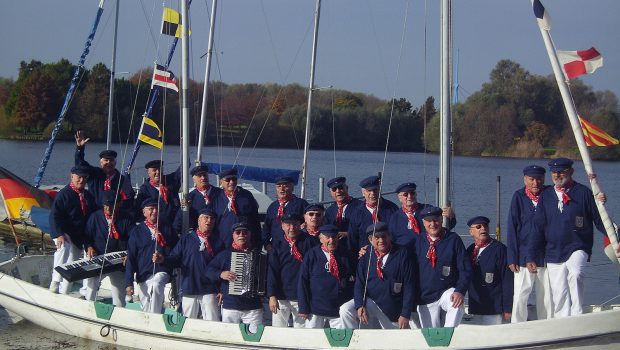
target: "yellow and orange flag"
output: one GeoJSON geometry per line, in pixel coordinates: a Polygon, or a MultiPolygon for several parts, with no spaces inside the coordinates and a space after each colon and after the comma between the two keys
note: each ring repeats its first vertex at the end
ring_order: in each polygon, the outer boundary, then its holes
{"type": "Polygon", "coordinates": [[[610,146],[619,144],[619,140],[611,136],[593,124],[587,121],[579,115],[579,120],[583,133],[585,141],[587,146],[610,146]]]}

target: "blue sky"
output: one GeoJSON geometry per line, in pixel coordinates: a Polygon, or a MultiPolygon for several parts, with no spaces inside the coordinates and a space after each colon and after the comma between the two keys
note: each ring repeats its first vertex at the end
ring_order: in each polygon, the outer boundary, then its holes
{"type": "MultiPolygon", "coordinates": [[[[323,0],[319,37],[315,86],[327,86],[372,94],[382,98],[405,97],[418,106],[428,94],[438,96],[439,28],[439,0],[414,1],[323,0]]],[[[217,60],[213,64],[212,78],[230,83],[263,82],[308,84],[313,20],[314,0],[228,0],[219,2],[216,32],[217,60]]],[[[459,57],[459,83],[463,88],[461,98],[479,89],[498,60],[507,58],[515,61],[534,74],[551,74],[551,67],[528,0],[454,0],[454,45],[459,57]]],[[[0,33],[4,51],[0,57],[0,76],[16,78],[19,61],[35,59],[52,62],[64,57],[76,63],[95,15],[98,0],[20,0],[4,2],[0,17],[0,33]]],[[[542,0],[552,19],[552,36],[558,49],[575,50],[596,47],[605,59],[605,67],[582,79],[596,90],[611,90],[620,96],[620,29],[616,21],[620,13],[620,0],[542,0]]],[[[133,72],[165,58],[170,39],[158,35],[161,18],[161,1],[132,0],[121,1],[117,66],[117,72],[133,72]]],[[[192,79],[204,80],[204,59],[198,58],[207,51],[209,0],[194,0],[191,13],[192,47],[192,79]]],[[[114,0],[107,0],[103,18],[87,66],[100,62],[110,65],[114,0]]],[[[179,52],[172,65],[172,70],[180,76],[179,52]]],[[[178,1],[166,1],[167,7],[178,7],[178,1]]]]}

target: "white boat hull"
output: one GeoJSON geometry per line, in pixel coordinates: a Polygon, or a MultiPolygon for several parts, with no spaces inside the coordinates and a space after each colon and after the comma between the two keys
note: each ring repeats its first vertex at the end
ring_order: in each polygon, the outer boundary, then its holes
{"type": "MultiPolygon", "coordinates": [[[[259,341],[244,340],[240,325],[191,319],[186,319],[180,332],[168,331],[162,315],[146,313],[126,308],[114,308],[109,320],[98,317],[94,303],[67,295],[53,294],[46,289],[29,282],[33,278],[44,286],[49,282],[50,256],[30,256],[11,262],[0,264],[0,305],[43,328],[82,338],[129,347],[151,349],[185,349],[233,347],[238,348],[288,348],[321,349],[331,347],[325,330],[265,327],[259,341]],[[12,276],[17,274],[21,279],[12,276]]],[[[493,326],[462,325],[454,329],[447,348],[473,349],[538,348],[602,348],[617,349],[620,341],[620,308],[610,307],[575,317],[493,326]]],[[[423,349],[430,347],[421,330],[363,330],[353,330],[348,349],[423,349]]],[[[441,333],[443,329],[431,331],[441,333]]]]}

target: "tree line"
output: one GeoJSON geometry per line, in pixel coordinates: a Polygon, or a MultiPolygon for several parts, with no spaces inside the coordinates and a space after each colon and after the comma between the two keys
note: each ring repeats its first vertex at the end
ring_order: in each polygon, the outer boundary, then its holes
{"type": "MultiPolygon", "coordinates": [[[[453,107],[453,142],[455,155],[541,157],[546,155],[577,157],[578,152],[554,77],[531,74],[517,63],[507,60],[498,62],[481,89],[453,107]]],[[[415,107],[405,98],[385,100],[366,94],[334,89],[314,91],[312,112],[311,147],[317,149],[364,150],[385,150],[388,131],[390,131],[388,150],[408,152],[439,151],[439,115],[433,97],[428,97],[423,105],[415,107]]],[[[209,87],[206,143],[212,145],[281,148],[303,148],[307,101],[307,88],[297,84],[231,84],[212,82],[209,87]]],[[[0,136],[37,135],[44,139],[50,136],[75,67],[64,59],[54,63],[21,62],[17,80],[0,78],[0,136]]],[[[77,129],[83,130],[94,140],[105,140],[106,135],[110,70],[100,63],[80,73],[79,84],[59,135],[61,139],[70,139],[77,129]]],[[[133,142],[137,137],[142,117],[151,89],[152,68],[144,68],[128,78],[116,79],[112,135],[115,142],[133,142]]],[[[610,91],[594,91],[580,80],[573,80],[571,90],[580,114],[616,138],[620,137],[620,117],[617,97],[610,91]]],[[[150,116],[161,126],[166,144],[178,143],[180,138],[179,93],[163,89],[159,99],[150,116]]],[[[190,126],[190,140],[197,141],[202,100],[203,83],[191,80],[189,86],[190,126]]],[[[620,146],[592,149],[593,157],[599,159],[620,159],[620,146]]]]}

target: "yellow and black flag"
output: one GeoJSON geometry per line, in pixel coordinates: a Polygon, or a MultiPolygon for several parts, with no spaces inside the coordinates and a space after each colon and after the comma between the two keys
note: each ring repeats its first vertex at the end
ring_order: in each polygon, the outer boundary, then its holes
{"type": "MultiPolygon", "coordinates": [[[[182,30],[181,21],[181,17],[179,13],[175,10],[170,8],[164,7],[161,32],[162,34],[172,36],[179,38],[181,37],[182,30]]],[[[191,35],[191,31],[190,29],[188,35],[191,35]]]]}
{"type": "Polygon", "coordinates": [[[138,139],[143,142],[159,149],[162,149],[163,145],[162,133],[156,122],[149,118],[144,115],[143,121],[138,139]]]}

